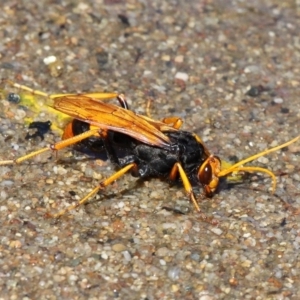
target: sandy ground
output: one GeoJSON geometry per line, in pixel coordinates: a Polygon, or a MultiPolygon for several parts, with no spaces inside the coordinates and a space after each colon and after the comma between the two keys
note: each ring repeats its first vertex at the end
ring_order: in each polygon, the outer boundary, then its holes
{"type": "MultiPolygon", "coordinates": [[[[267,176],[252,174],[236,185],[223,184],[220,192],[210,199],[201,196],[201,189],[195,189],[204,212],[220,221],[218,226],[202,222],[180,186],[172,186],[158,179],[142,182],[128,175],[122,178],[88,203],[57,220],[45,218],[47,212],[54,213],[77,201],[115,170],[110,163],[79,156],[71,151],[62,151],[57,155],[44,155],[21,165],[0,167],[1,228],[0,239],[0,299],[237,299],[300,299],[300,229],[298,212],[300,208],[300,142],[251,164],[274,170],[278,180],[276,194],[270,194],[271,180],[267,176]],[[164,210],[165,206],[181,210],[184,214],[164,210]]],[[[156,119],[174,115],[185,119],[183,129],[199,134],[211,152],[226,160],[238,160],[289,140],[299,135],[300,105],[300,79],[299,1],[174,1],[148,0],[49,1],[2,1],[0,19],[0,77],[50,93],[100,91],[124,92],[133,110],[145,115],[147,99],[153,99],[151,114],[156,119]],[[54,55],[59,61],[60,70],[45,65],[44,59],[54,55]]],[[[59,140],[57,132],[47,133],[43,142],[39,139],[25,140],[28,129],[24,117],[32,117],[31,111],[7,101],[5,94],[15,90],[3,85],[0,118],[0,159],[11,159],[59,140]]],[[[47,121],[53,119],[52,113],[38,112],[33,120],[47,121]]]]}

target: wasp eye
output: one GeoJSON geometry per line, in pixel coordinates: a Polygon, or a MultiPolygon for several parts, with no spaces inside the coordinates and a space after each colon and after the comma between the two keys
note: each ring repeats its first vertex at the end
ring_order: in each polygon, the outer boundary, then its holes
{"type": "Polygon", "coordinates": [[[217,188],[219,183],[219,179],[218,175],[220,171],[221,166],[221,162],[219,158],[215,156],[211,155],[200,167],[198,173],[198,178],[200,182],[203,186],[205,193],[207,197],[212,197],[213,193],[215,192],[217,188]]]}
{"type": "Polygon", "coordinates": [[[212,179],[212,168],[210,164],[206,164],[203,169],[202,167],[199,173],[199,179],[202,185],[209,185],[212,179]]]}

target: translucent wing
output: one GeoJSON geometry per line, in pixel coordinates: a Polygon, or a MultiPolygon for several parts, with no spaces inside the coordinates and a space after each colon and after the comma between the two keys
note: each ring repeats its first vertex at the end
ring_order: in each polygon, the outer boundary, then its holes
{"type": "Polygon", "coordinates": [[[53,98],[53,108],[70,116],[95,126],[105,130],[111,130],[125,134],[147,144],[164,148],[170,148],[170,140],[162,131],[163,128],[165,132],[167,129],[174,130],[176,129],[168,126],[161,122],[146,118],[135,113],[133,111],[127,110],[115,105],[106,103],[84,95],[67,95],[60,97],[53,98]]]}

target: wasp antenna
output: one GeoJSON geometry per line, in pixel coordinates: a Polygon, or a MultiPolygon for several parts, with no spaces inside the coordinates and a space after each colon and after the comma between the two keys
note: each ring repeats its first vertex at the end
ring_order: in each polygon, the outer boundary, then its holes
{"type": "MultiPolygon", "coordinates": [[[[230,173],[235,172],[244,171],[248,172],[252,172],[254,171],[268,174],[272,179],[272,193],[274,193],[276,189],[276,186],[277,182],[275,174],[271,171],[265,168],[257,167],[248,166],[244,167],[238,167],[230,172],[230,173]]],[[[226,175],[221,175],[224,176],[226,175]]]]}
{"type": "MultiPolygon", "coordinates": [[[[242,160],[237,163],[226,169],[221,170],[218,175],[218,177],[223,177],[229,174],[238,170],[241,170],[242,167],[239,166],[241,166],[256,159],[260,157],[288,146],[300,139],[300,135],[295,138],[285,143],[278,146],[274,147],[270,149],[265,150],[259,153],[242,160]]],[[[252,167],[247,167],[250,168],[252,167]]],[[[268,169],[263,169],[266,170],[268,169]]]]}
{"type": "Polygon", "coordinates": [[[5,80],[6,83],[18,89],[26,91],[32,94],[32,95],[36,95],[48,98],[52,98],[52,95],[46,93],[38,90],[35,90],[24,85],[21,85],[12,81],[7,79],[8,80],[5,80]]]}
{"type": "MultiPolygon", "coordinates": [[[[37,90],[30,88],[24,85],[19,84],[12,81],[13,80],[6,79],[5,82],[11,86],[17,89],[28,92],[29,93],[32,95],[40,96],[46,98],[50,100],[55,100],[53,99],[61,97],[65,96],[72,95],[74,94],[67,94],[63,93],[59,94],[50,94],[37,90]]],[[[50,105],[53,103],[49,102],[52,103],[48,105],[50,105]]]]}

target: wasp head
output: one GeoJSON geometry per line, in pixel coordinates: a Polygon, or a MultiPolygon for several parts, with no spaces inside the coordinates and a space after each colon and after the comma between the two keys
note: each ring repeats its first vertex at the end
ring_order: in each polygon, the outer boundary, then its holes
{"type": "Polygon", "coordinates": [[[216,156],[210,155],[204,162],[200,167],[198,173],[198,178],[204,189],[205,193],[207,197],[212,197],[218,186],[219,182],[219,178],[218,174],[220,173],[221,169],[221,160],[216,156]]]}

